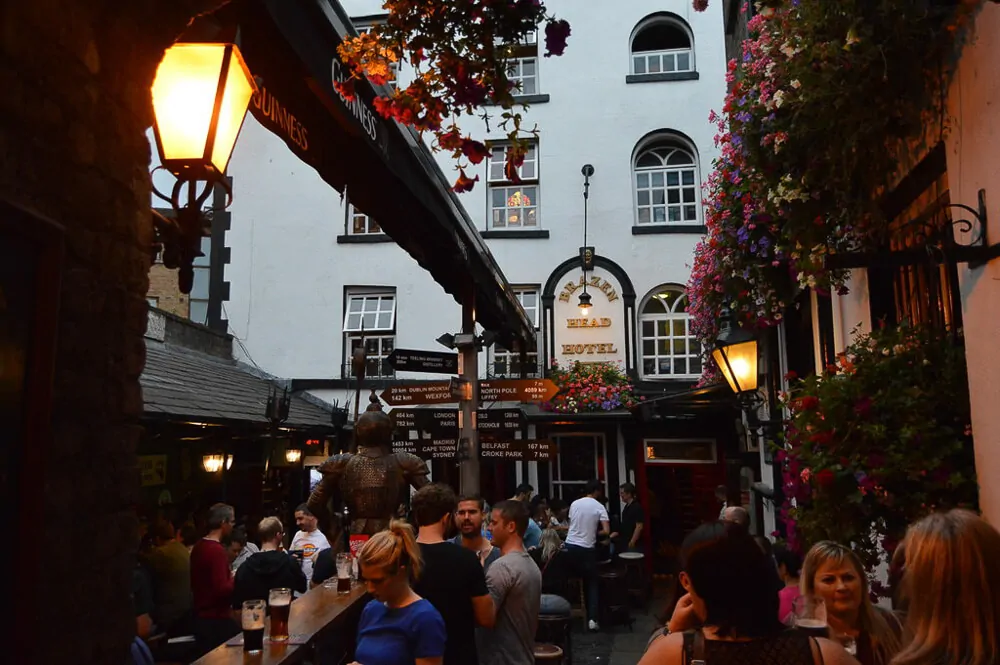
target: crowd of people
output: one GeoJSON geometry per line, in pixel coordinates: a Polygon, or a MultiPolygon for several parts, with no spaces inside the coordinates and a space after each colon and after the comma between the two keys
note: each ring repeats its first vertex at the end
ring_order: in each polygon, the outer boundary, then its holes
{"type": "MultiPolygon", "coordinates": [[[[619,530],[611,532],[602,483],[596,480],[586,485],[584,495],[570,504],[534,495],[534,487],[522,483],[511,498],[489,506],[481,496],[457,496],[448,485],[430,483],[412,496],[408,515],[404,509],[388,530],[368,539],[358,558],[360,575],[375,601],[363,612],[358,637],[357,660],[364,665],[401,662],[436,663],[533,663],[535,630],[539,614],[569,615],[570,578],[581,578],[585,589],[589,630],[599,630],[597,564],[616,550],[635,549],[644,523],[633,485],[626,483],[620,489],[624,509],[619,530]]],[[[297,596],[336,576],[336,553],[305,503],[294,510],[297,531],[289,538],[279,517],[266,517],[255,527],[256,544],[244,525],[237,526],[233,507],[218,503],[208,510],[201,538],[186,526],[178,531],[168,522],[155,523],[136,569],[136,608],[139,639],[147,639],[155,631],[168,635],[194,635],[197,653],[204,653],[240,633],[236,614],[245,600],[267,598],[270,588],[291,588],[297,596]]]]}
{"type": "Polygon", "coordinates": [[[701,526],[684,539],[679,579],[683,592],[666,627],[656,633],[639,665],[679,665],[698,660],[711,665],[770,663],[778,665],[993,665],[1000,663],[1000,533],[976,514],[961,509],[931,515],[912,525],[904,541],[894,554],[892,580],[898,592],[892,612],[873,603],[864,566],[847,545],[826,541],[816,543],[803,558],[780,547],[772,554],[749,534],[741,520],[724,519],[701,526]],[[824,638],[794,628],[797,598],[825,607],[824,638]],[[780,588],[772,582],[775,569],[781,580],[780,588]]]}

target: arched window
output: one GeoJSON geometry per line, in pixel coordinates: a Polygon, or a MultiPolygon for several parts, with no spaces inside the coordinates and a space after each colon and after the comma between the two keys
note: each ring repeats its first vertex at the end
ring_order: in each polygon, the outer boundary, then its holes
{"type": "Polygon", "coordinates": [[[667,138],[650,144],[639,151],[634,162],[634,177],[636,212],[637,225],[662,224],[699,224],[698,181],[697,161],[692,150],[676,139],[667,138]]]}
{"type": "Polygon", "coordinates": [[[644,377],[650,379],[674,378],[691,379],[699,377],[702,373],[702,351],[700,343],[691,335],[690,316],[687,312],[688,298],[679,287],[660,287],[647,297],[640,311],[639,319],[642,371],[644,377]]]}
{"type": "Polygon", "coordinates": [[[631,44],[631,73],[635,75],[690,72],[695,71],[693,40],[689,27],[678,17],[667,15],[657,15],[643,21],[633,33],[631,44]]]}

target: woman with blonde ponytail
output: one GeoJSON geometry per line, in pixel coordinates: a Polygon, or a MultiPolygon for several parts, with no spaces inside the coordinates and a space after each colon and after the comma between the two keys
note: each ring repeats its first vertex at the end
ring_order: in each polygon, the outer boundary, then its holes
{"type": "Polygon", "coordinates": [[[421,570],[420,551],[411,526],[404,521],[393,520],[387,530],[374,535],[364,545],[359,555],[360,573],[368,591],[374,598],[364,609],[360,619],[354,665],[441,665],[446,644],[446,631],[442,617],[431,603],[414,592],[411,585],[419,577],[421,570]]]}

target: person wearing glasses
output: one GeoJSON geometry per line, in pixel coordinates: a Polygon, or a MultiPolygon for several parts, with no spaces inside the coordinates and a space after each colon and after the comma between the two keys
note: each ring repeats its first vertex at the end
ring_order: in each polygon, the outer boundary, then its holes
{"type": "Polygon", "coordinates": [[[409,524],[394,519],[387,530],[377,533],[366,542],[359,555],[360,572],[368,592],[374,599],[367,604],[362,613],[359,623],[354,665],[442,665],[446,640],[445,625],[440,613],[431,603],[413,591],[412,585],[420,576],[422,564],[419,547],[409,524]]]}

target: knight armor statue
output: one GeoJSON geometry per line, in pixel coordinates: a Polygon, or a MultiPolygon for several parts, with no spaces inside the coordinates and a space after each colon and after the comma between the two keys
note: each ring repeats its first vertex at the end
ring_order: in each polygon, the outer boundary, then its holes
{"type": "Polygon", "coordinates": [[[387,528],[410,486],[417,489],[427,484],[429,471],[425,461],[411,453],[391,452],[393,426],[391,420],[382,410],[373,389],[367,410],[355,423],[354,434],[358,452],[334,455],[326,460],[318,469],[323,476],[308,499],[308,506],[324,525],[329,525],[328,534],[335,550],[340,549],[344,525],[349,527],[351,534],[372,535],[387,528]],[[342,505],[345,509],[342,514],[350,518],[349,524],[337,523],[331,519],[331,512],[338,513],[342,505]]]}

